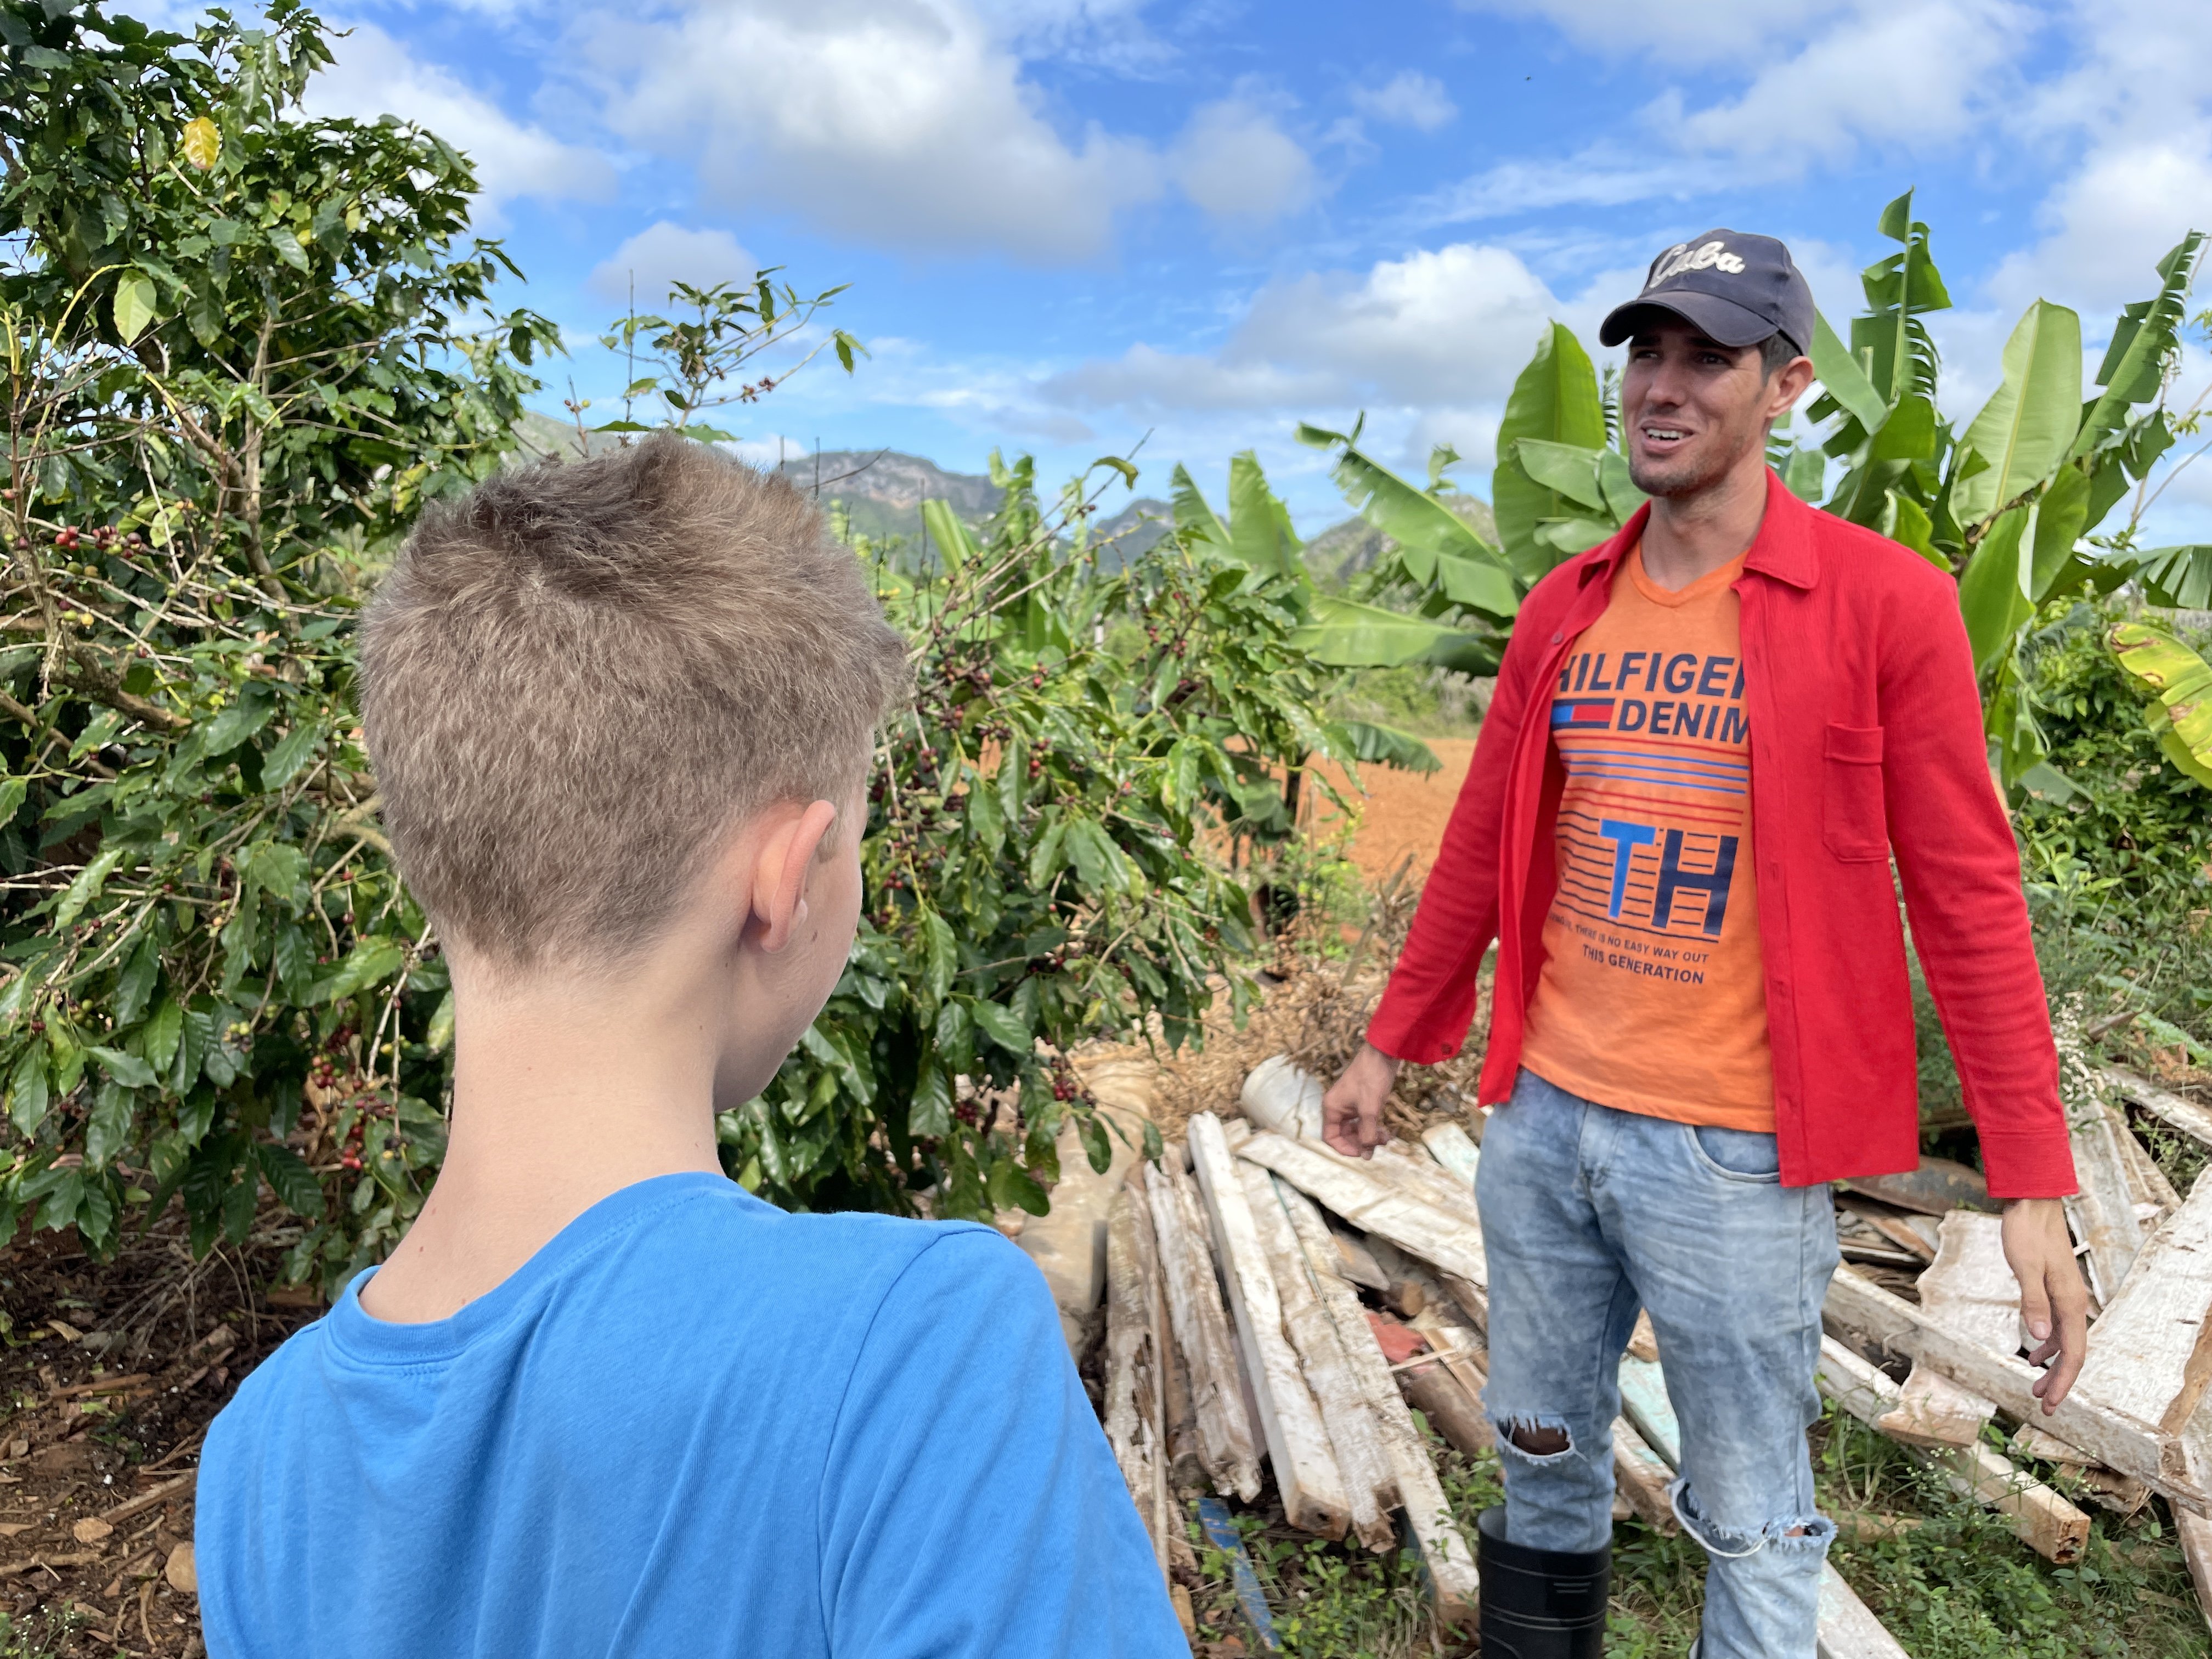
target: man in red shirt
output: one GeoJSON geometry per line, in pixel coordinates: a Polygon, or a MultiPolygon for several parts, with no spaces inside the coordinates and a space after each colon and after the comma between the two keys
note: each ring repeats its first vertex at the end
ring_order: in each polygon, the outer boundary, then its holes
{"type": "Polygon", "coordinates": [[[1803,1427],[1815,1417],[1820,1304],[1838,1257],[1827,1181],[1913,1168],[1917,1154],[1916,1041],[1892,855],[1917,949],[1955,1054],[2039,1365],[2046,1410],[2063,1398],[2085,1354],[2087,1302],[2059,1200],[2075,1187],[2052,1041],[2008,819],[1989,776],[1974,667],[1951,580],[1906,549],[1800,502],[1765,465],[1766,431],[1811,384],[1812,296],[1781,242],[1720,228],[1660,255],[1641,294],[1606,319],[1601,342],[1629,344],[1620,405],[1632,477],[1652,499],[1614,538],[1553,571],[1522,608],[1472,764],[1407,942],[1360,1051],[1326,1097],[1327,1139],[1363,1157],[1382,1138],[1380,1112],[1401,1063],[1432,1064],[1457,1052],[1474,1010],[1476,970],[1493,940],[1500,945],[1480,1098],[1502,1104],[1486,1135],[1478,1183],[1491,1273],[1489,1412],[1499,1425],[1507,1502],[1483,1521],[1485,1650],[1526,1659],[1600,1652],[1603,1594],[1578,1632],[1556,1619],[1562,1589],[1606,1572],[1618,1362],[1640,1307],[1650,1314],[1684,1443],[1676,1513],[1711,1558],[1698,1659],[1812,1659],[1819,1575],[1833,1524],[1816,1512],[1803,1427]]]}

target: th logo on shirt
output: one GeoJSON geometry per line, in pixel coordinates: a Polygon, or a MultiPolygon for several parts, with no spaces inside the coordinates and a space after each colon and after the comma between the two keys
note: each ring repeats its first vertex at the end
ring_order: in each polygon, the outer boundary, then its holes
{"type": "Polygon", "coordinates": [[[1583,921],[1641,933],[1719,939],[1723,930],[1748,799],[1750,775],[1742,665],[1735,656],[1633,651],[1580,653],[1561,668],[1550,724],[1570,783],[1559,811],[1565,853],[1557,902],[1583,921]]]}

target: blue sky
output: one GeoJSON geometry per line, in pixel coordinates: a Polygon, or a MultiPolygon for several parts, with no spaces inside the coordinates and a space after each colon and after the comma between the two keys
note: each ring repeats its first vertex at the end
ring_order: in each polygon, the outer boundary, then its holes
{"type": "MultiPolygon", "coordinates": [[[[481,0],[443,5],[355,0],[331,15],[355,30],[313,95],[329,111],[418,118],[477,156],[488,190],[480,219],[528,271],[527,301],[562,324],[573,344],[544,401],[556,413],[570,375],[596,418],[615,415],[621,370],[595,343],[635,273],[642,299],[674,277],[709,281],[778,263],[804,288],[851,283],[836,316],[874,352],[850,380],[822,363],[732,420],[752,447],[896,447],[974,471],[994,447],[1035,453],[1050,480],[1144,440],[1142,491],[1161,495],[1178,459],[1217,492],[1231,453],[1255,447],[1309,531],[1342,515],[1319,458],[1291,438],[1300,417],[1337,424],[1365,410],[1375,448],[1417,471],[1433,441],[1466,454],[1462,482],[1484,491],[1502,398],[1547,318],[1564,319],[1595,349],[1595,324],[1661,247],[1718,224],[1788,239],[1832,319],[1857,308],[1856,269],[1885,251],[1873,222],[1888,198],[1912,185],[1960,309],[1936,321],[1954,413],[1969,416],[1990,388],[2012,321],[2039,295],[2081,310],[2092,368],[2118,304],[2151,291],[2153,262],[2191,226],[2212,229],[2212,6],[2156,0],[1390,0],[1366,5],[1121,0],[481,0]]],[[[2157,540],[2212,536],[2212,456],[2174,481],[2148,524],[2157,540]]],[[[2201,349],[2184,367],[2185,403],[2212,376],[2201,349]]]]}

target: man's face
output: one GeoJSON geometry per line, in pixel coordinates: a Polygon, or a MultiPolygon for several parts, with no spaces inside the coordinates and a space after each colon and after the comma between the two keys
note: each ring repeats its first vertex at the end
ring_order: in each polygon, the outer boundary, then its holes
{"type": "Polygon", "coordinates": [[[1632,336],[1620,395],[1625,445],[1633,483],[1649,495],[1680,498],[1710,489],[1754,453],[1763,457],[1767,423],[1794,402],[1810,378],[1810,367],[1802,358],[1768,378],[1763,373],[1760,347],[1725,347],[1685,321],[1655,314],[1632,336]]]}

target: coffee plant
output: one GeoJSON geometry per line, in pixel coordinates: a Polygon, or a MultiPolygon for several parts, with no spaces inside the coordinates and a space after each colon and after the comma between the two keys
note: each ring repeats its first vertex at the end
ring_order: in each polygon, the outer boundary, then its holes
{"type": "MultiPolygon", "coordinates": [[[[1079,481],[1048,509],[1026,459],[1009,467],[993,459],[1003,504],[976,533],[937,501],[925,507],[930,547],[920,560],[861,542],[890,615],[915,639],[918,699],[887,732],[870,789],[866,911],[852,963],[826,1010],[763,1097],[721,1120],[726,1159],[742,1181],[785,1204],[907,1209],[926,1190],[936,1214],[972,1216],[1017,1206],[1041,1214],[1059,1171],[1054,1137],[1073,1111],[1092,1165],[1107,1165],[1110,1129],[1086,1103],[1066,1051],[1085,1037],[1141,1031],[1170,1046],[1187,1040],[1220,991],[1242,1006],[1250,989],[1233,964],[1254,954],[1251,898],[1218,857],[1227,836],[1264,841],[1285,831],[1285,777],[1311,756],[1351,762],[1353,738],[1321,718],[1334,679],[1291,642],[1305,616],[1302,574],[1245,562],[1218,541],[1177,533],[1111,574],[1085,533],[1097,492],[1079,481]],[[1117,652],[1108,641],[1140,638],[1142,648],[1117,652]]],[[[1107,460],[1090,477],[1134,479],[1127,462],[1107,460]]]]}
{"type": "MultiPolygon", "coordinates": [[[[463,156],[416,126],[310,118],[300,99],[328,52],[324,25],[295,0],[277,0],[252,27],[216,10],[190,36],[27,0],[0,0],[0,322],[6,332],[6,574],[0,589],[0,1230],[71,1229],[95,1256],[178,1202],[195,1252],[253,1235],[288,1243],[287,1276],[332,1286],[391,1248],[435,1177],[448,1110],[453,1013],[436,938],[392,866],[351,703],[357,606],[422,500],[466,488],[511,458],[535,360],[558,347],[554,325],[528,310],[494,313],[495,283],[520,276],[495,243],[466,236],[474,173],[463,156]]],[[[1079,489],[1045,511],[1024,463],[1002,471],[1006,505],[977,537],[936,505],[927,559],[876,558],[885,603],[915,638],[921,698],[887,735],[872,794],[864,933],[830,1006],[765,1097],[721,1123],[730,1171],[782,1203],[979,1212],[1042,1204],[1059,1125],[1073,1110],[1096,1159],[1108,1150],[1063,1055],[1081,1037],[1146,1028],[1170,1043],[1189,1033],[1248,935],[1249,900],[1206,849],[1209,831],[1283,830],[1281,768],[1343,744],[1309,714],[1328,695],[1287,638],[1298,603],[1283,580],[1182,541],[1106,576],[1084,533],[1092,500],[1079,489]],[[1124,620],[1146,640],[1134,655],[1101,643],[1124,620]]],[[[745,362],[823,304],[757,284],[671,296],[678,321],[630,319],[666,380],[629,389],[702,439],[702,410],[761,396],[745,362]]],[[[848,370],[858,343],[828,335],[848,370]]]]}
{"type": "Polygon", "coordinates": [[[533,356],[557,341],[544,318],[487,309],[507,261],[495,243],[464,240],[474,178],[465,161],[433,136],[400,123],[309,119],[298,106],[308,76],[330,57],[318,19],[285,0],[250,28],[216,11],[189,38],[82,10],[0,0],[0,325],[6,335],[6,574],[0,600],[0,1230],[73,1227],[94,1255],[180,1199],[195,1250],[249,1235],[267,1191],[299,1218],[294,1276],[381,1253],[415,1208],[442,1145],[441,1081],[452,1024],[444,971],[422,917],[392,874],[351,706],[353,622],[362,583],[423,499],[485,476],[510,446],[533,356]]]}

